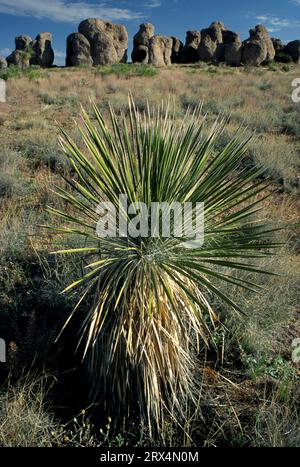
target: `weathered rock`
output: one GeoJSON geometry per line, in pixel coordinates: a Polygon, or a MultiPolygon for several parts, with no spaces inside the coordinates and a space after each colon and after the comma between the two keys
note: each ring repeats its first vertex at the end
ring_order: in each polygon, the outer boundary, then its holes
{"type": "Polygon", "coordinates": [[[202,40],[206,37],[208,36],[214,42],[218,44],[224,43],[223,42],[223,33],[226,29],[223,23],[221,22],[214,22],[209,26],[211,27],[202,30],[201,32],[202,40]]]}
{"type": "Polygon", "coordinates": [[[45,32],[38,34],[34,42],[31,37],[26,35],[20,35],[15,38],[15,43],[16,49],[6,59],[9,66],[14,65],[22,67],[32,65],[37,65],[43,67],[51,67],[53,63],[54,59],[54,54],[51,43],[52,41],[52,37],[51,33],[45,32]]]}
{"type": "Polygon", "coordinates": [[[291,56],[286,53],[285,50],[285,46],[283,42],[280,39],[276,38],[271,38],[275,52],[275,60],[278,62],[284,63],[288,63],[292,61],[292,60],[291,56]]]}
{"type": "Polygon", "coordinates": [[[171,58],[172,52],[173,42],[172,38],[164,36],[156,35],[149,40],[149,64],[159,67],[171,65],[171,58]]]}
{"type": "Polygon", "coordinates": [[[154,36],[155,28],[151,23],[142,23],[138,32],[134,37],[134,45],[131,57],[134,64],[135,63],[139,63],[148,64],[149,60],[149,43],[150,39],[154,36]]]}
{"type": "Polygon", "coordinates": [[[241,43],[240,35],[230,30],[223,30],[222,33],[223,44],[241,43]]]}
{"type": "Polygon", "coordinates": [[[25,53],[24,54],[24,50],[14,50],[6,59],[8,66],[13,66],[24,67],[29,66],[30,62],[30,55],[25,53]]]}
{"type": "MultiPolygon", "coordinates": [[[[234,44],[240,44],[241,42],[240,38],[238,34],[232,31],[228,30],[222,22],[214,22],[207,28],[202,30],[201,33],[202,40],[198,50],[199,54],[199,60],[207,62],[217,63],[225,61],[225,50],[227,45],[234,44]]],[[[236,46],[227,48],[227,55],[229,59],[230,64],[236,64],[239,58],[236,54],[237,50],[240,48],[236,46]],[[230,54],[235,53],[234,58],[231,59],[230,54]]]]}
{"type": "Polygon", "coordinates": [[[35,40],[31,44],[34,54],[30,61],[31,65],[37,65],[45,68],[49,68],[53,65],[54,59],[54,53],[52,47],[52,34],[48,32],[44,32],[38,34],[35,40]]]}
{"type": "Polygon", "coordinates": [[[15,49],[6,59],[8,66],[12,65],[22,67],[29,66],[32,53],[30,49],[32,42],[32,37],[25,35],[20,35],[15,38],[15,49]]]}
{"type": "Polygon", "coordinates": [[[201,42],[201,32],[199,31],[187,31],[186,36],[186,41],[185,45],[182,50],[182,62],[185,63],[195,63],[199,60],[198,49],[201,42]]]}
{"type": "Polygon", "coordinates": [[[4,57],[0,57],[0,70],[6,69],[8,65],[6,59],[4,57]]]}
{"type": "Polygon", "coordinates": [[[181,63],[182,59],[182,56],[183,44],[179,38],[175,37],[171,37],[172,41],[172,49],[171,62],[174,63],[181,63]]]}
{"type": "Polygon", "coordinates": [[[275,59],[275,50],[267,29],[263,25],[258,25],[249,31],[251,37],[246,41],[244,43],[244,48],[242,56],[242,60],[245,64],[249,65],[258,66],[264,63],[268,63],[275,59]]]}
{"type": "Polygon", "coordinates": [[[89,41],[86,37],[79,33],[74,33],[69,35],[67,39],[67,47],[66,66],[70,67],[73,66],[87,65],[92,66],[93,62],[91,55],[91,50],[89,41]]]}
{"type": "Polygon", "coordinates": [[[284,51],[284,44],[280,39],[276,38],[271,38],[271,39],[275,52],[276,53],[284,51]]]}
{"type": "Polygon", "coordinates": [[[260,40],[249,40],[243,42],[242,61],[244,64],[251,66],[258,66],[265,62],[267,55],[267,48],[265,42],[260,40]]]}
{"type": "Polygon", "coordinates": [[[32,39],[30,36],[26,35],[20,35],[15,38],[15,49],[18,50],[24,50],[29,46],[32,44],[32,39]]]}
{"type": "Polygon", "coordinates": [[[148,64],[149,62],[149,47],[144,45],[139,45],[134,48],[131,55],[133,63],[137,63],[148,64]]]}
{"type": "Polygon", "coordinates": [[[149,44],[149,40],[154,36],[155,32],[155,28],[153,24],[149,23],[142,23],[138,32],[134,37],[134,47],[140,46],[140,45],[144,46],[148,46],[149,44]]]}
{"type": "Polygon", "coordinates": [[[296,40],[287,44],[285,48],[285,53],[286,53],[291,56],[293,60],[295,63],[299,63],[300,61],[300,40],[296,40]]]}
{"type": "Polygon", "coordinates": [[[218,46],[217,42],[213,41],[209,35],[206,35],[201,41],[201,42],[198,49],[198,59],[205,62],[211,62],[216,61],[217,55],[217,50],[218,46]]]}
{"type": "Polygon", "coordinates": [[[224,45],[224,59],[227,65],[232,66],[240,66],[242,58],[242,43],[240,42],[233,42],[224,45]]]}
{"type": "Polygon", "coordinates": [[[126,28],[122,25],[114,24],[108,21],[92,18],[93,19],[88,19],[81,22],[78,29],[80,33],[86,37],[90,44],[92,61],[94,65],[110,65],[116,63],[125,63],[127,60],[128,36],[126,28]]]}

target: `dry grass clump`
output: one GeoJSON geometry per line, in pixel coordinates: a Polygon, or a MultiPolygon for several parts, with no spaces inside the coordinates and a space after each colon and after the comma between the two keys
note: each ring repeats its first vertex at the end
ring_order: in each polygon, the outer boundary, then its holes
{"type": "Polygon", "coordinates": [[[20,380],[16,386],[10,386],[6,389],[3,388],[0,394],[0,446],[5,447],[48,447],[52,446],[52,433],[56,428],[53,416],[45,407],[45,382],[43,378],[32,378],[28,376],[20,380]]]}

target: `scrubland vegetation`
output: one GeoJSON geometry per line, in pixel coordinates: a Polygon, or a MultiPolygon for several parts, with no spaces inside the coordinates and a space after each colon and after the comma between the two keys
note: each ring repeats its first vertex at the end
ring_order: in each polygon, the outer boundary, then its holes
{"type": "MultiPolygon", "coordinates": [[[[198,65],[159,70],[143,66],[122,65],[111,67],[40,70],[32,67],[22,71],[11,67],[0,76],[7,80],[7,102],[0,107],[0,336],[8,342],[7,363],[0,366],[0,446],[161,446],[265,446],[269,447],[300,446],[299,366],[292,362],[292,341],[300,336],[299,280],[300,274],[298,229],[293,225],[299,222],[300,120],[300,105],[291,101],[291,81],[299,75],[299,66],[274,64],[262,69],[215,67],[198,65]],[[74,235],[64,240],[39,226],[54,223],[46,207],[67,211],[66,201],[53,194],[55,184],[66,189],[65,179],[74,177],[74,169],[58,143],[59,127],[63,128],[84,153],[84,146],[74,120],[80,123],[80,104],[86,109],[94,124],[96,120],[90,112],[92,100],[107,118],[110,104],[118,116],[129,113],[128,93],[132,94],[139,112],[146,110],[149,102],[151,116],[162,100],[169,99],[174,108],[174,118],[180,122],[188,109],[195,110],[201,101],[209,128],[220,113],[227,116],[225,129],[214,141],[212,155],[218,154],[231,141],[240,126],[245,127],[247,136],[253,134],[240,170],[262,168],[258,181],[270,180],[263,194],[271,195],[263,201],[261,211],[256,214],[258,220],[266,219],[273,230],[289,223],[289,228],[273,232],[274,242],[281,243],[276,256],[255,258],[256,267],[278,275],[262,276],[250,271],[239,271],[237,277],[264,287],[259,293],[241,289],[234,284],[216,282],[222,291],[238,304],[243,313],[235,315],[230,305],[214,294],[209,295],[210,306],[217,311],[219,319],[214,326],[204,322],[210,330],[208,345],[200,343],[194,378],[197,386],[196,408],[185,402],[177,424],[170,413],[164,418],[160,433],[153,433],[134,416],[117,428],[113,408],[91,403],[87,364],[81,361],[82,353],[75,353],[81,317],[73,319],[59,340],[55,339],[80,297],[74,292],[65,295],[60,292],[83,274],[86,263],[73,255],[67,257],[49,254],[61,248],[76,248],[78,240],[74,235]]],[[[89,301],[80,313],[85,316],[89,309],[89,301]]]]}

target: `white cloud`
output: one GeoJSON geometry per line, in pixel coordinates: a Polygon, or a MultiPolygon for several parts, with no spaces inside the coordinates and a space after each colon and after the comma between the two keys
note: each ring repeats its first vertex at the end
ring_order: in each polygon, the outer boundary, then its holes
{"type": "Polygon", "coordinates": [[[11,49],[7,48],[3,48],[5,49],[1,49],[0,52],[0,56],[5,57],[6,57],[12,52],[11,49]]]}
{"type": "Polygon", "coordinates": [[[86,1],[54,0],[44,2],[40,0],[0,0],[0,13],[8,14],[18,16],[29,16],[41,19],[49,19],[53,21],[75,23],[90,17],[99,17],[104,19],[117,20],[128,20],[140,18],[142,14],[123,8],[117,8],[108,6],[107,3],[87,3],[86,1]]]}
{"type": "Polygon", "coordinates": [[[54,50],[55,58],[65,58],[66,56],[66,52],[64,51],[54,50]]]}
{"type": "Polygon", "coordinates": [[[145,6],[149,8],[156,8],[160,7],[162,3],[161,0],[150,0],[146,2],[145,6]]]}
{"type": "MultiPolygon", "coordinates": [[[[283,28],[299,28],[300,26],[300,21],[277,17],[271,14],[264,14],[262,15],[258,15],[257,14],[256,19],[261,22],[264,23],[270,32],[275,32],[279,31],[283,28]]],[[[300,0],[299,0],[299,4],[300,4],[300,0]]]]}

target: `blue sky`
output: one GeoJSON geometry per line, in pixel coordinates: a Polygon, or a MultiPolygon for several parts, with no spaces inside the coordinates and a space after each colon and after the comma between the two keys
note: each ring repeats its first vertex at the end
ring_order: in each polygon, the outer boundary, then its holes
{"type": "Polygon", "coordinates": [[[55,64],[64,65],[66,36],[76,30],[80,21],[89,17],[97,17],[111,20],[115,22],[124,24],[128,30],[131,49],[132,38],[137,30],[140,23],[145,21],[154,23],[157,34],[176,35],[184,41],[185,33],[188,29],[201,29],[209,25],[213,21],[223,21],[228,28],[240,33],[243,39],[247,38],[249,28],[260,23],[265,24],[269,29],[272,36],[279,37],[286,42],[300,38],[300,0],[254,0],[250,1],[235,0],[104,0],[0,0],[0,55],[7,56],[14,47],[14,36],[26,33],[34,38],[39,32],[48,31],[53,33],[53,47],[56,53],[55,64]]]}

